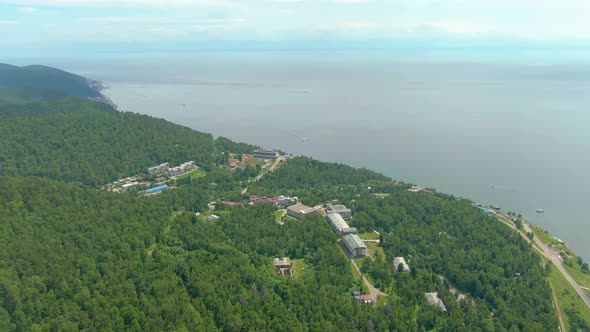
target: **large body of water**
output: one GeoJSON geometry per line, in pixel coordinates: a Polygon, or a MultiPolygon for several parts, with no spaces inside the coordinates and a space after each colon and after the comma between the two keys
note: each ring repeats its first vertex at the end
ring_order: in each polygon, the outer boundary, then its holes
{"type": "Polygon", "coordinates": [[[570,64],[530,65],[525,64],[456,62],[428,60],[402,60],[386,55],[347,55],[319,52],[312,54],[212,54],[188,56],[128,56],[105,62],[63,63],[63,68],[106,82],[109,88],[105,92],[122,110],[153,115],[202,131],[291,153],[373,169],[399,180],[429,187],[521,213],[565,241],[586,260],[590,260],[590,219],[589,214],[590,193],[590,67],[570,64]],[[545,209],[544,215],[534,212],[539,208],[545,209]]]}

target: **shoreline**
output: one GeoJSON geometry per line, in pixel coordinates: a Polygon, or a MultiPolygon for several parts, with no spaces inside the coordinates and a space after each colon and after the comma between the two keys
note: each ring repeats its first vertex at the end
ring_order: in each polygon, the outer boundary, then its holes
{"type": "Polygon", "coordinates": [[[93,89],[100,95],[99,97],[89,98],[91,100],[104,103],[112,107],[113,109],[118,110],[118,105],[115,104],[108,96],[103,93],[103,91],[108,90],[108,87],[104,81],[95,80],[91,79],[87,79],[88,86],[93,89]]]}
{"type": "MultiPolygon", "coordinates": [[[[195,128],[190,121],[180,121],[172,116],[166,116],[162,114],[158,115],[146,111],[146,109],[140,110],[124,110],[119,108],[105,93],[101,93],[108,101],[104,101],[117,110],[121,111],[136,112],[158,118],[163,118],[167,120],[193,129],[199,131],[213,133],[214,131],[211,127],[207,128],[195,128]]],[[[101,92],[105,92],[110,89],[107,85],[107,82],[98,81],[94,81],[101,92]]],[[[237,141],[247,141],[246,139],[238,137],[235,135],[226,135],[222,133],[217,133],[213,136],[226,136],[231,139],[237,141]]],[[[545,229],[551,231],[555,231],[559,229],[557,226],[551,227],[544,225],[545,229]]],[[[383,168],[379,172],[392,178],[396,175],[384,173],[383,168]]],[[[526,216],[529,220],[535,216],[531,212],[526,216]]],[[[330,160],[334,158],[318,158],[316,156],[312,157],[322,160],[330,160]]],[[[462,195],[457,195],[450,191],[444,191],[447,193],[459,197],[462,195]]],[[[354,164],[349,161],[339,161],[349,165],[354,164]]],[[[279,150],[291,150],[284,146],[279,150]]],[[[560,237],[564,236],[568,241],[568,237],[560,233],[560,237]]],[[[474,200],[470,198],[475,196],[467,196],[466,199],[474,200]]],[[[304,155],[310,156],[314,154],[307,153],[304,155]]],[[[534,225],[538,225],[538,221],[535,221],[534,225]]],[[[376,167],[367,167],[374,170],[376,167]]],[[[480,199],[483,201],[489,201],[486,199],[480,199]]],[[[590,256],[586,258],[590,261],[590,256]]]]}
{"type": "MultiPolygon", "coordinates": [[[[575,255],[574,251],[569,248],[566,243],[552,235],[546,230],[526,220],[522,219],[520,215],[516,216],[513,212],[512,215],[501,213],[498,208],[495,208],[496,212],[492,215],[499,221],[518,232],[530,244],[533,251],[540,255],[543,260],[552,264],[562,276],[566,279],[568,283],[578,295],[587,309],[590,310],[590,273],[585,272],[581,269],[576,270],[577,266],[573,266],[574,256],[579,267],[582,265],[582,258],[575,255]],[[556,250],[554,244],[558,244],[560,248],[556,250]],[[547,241],[549,236],[551,236],[551,240],[547,241]]],[[[481,206],[473,205],[481,209],[482,207],[491,208],[490,206],[481,206]]],[[[493,210],[489,210],[485,213],[492,214],[488,212],[493,210]]]]}

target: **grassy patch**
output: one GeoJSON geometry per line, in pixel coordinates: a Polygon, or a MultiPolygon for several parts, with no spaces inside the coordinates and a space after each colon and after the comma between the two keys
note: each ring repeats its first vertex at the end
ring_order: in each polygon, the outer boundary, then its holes
{"type": "Polygon", "coordinates": [[[373,195],[377,197],[378,198],[382,198],[380,199],[387,197],[391,195],[388,193],[374,193],[373,195]]]}
{"type": "Polygon", "coordinates": [[[547,245],[553,243],[558,243],[558,241],[554,240],[549,232],[535,225],[529,224],[530,228],[533,230],[534,236],[541,240],[541,242],[542,242],[547,245]]]}
{"type": "Polygon", "coordinates": [[[376,233],[371,231],[372,232],[361,233],[357,235],[362,239],[370,239],[375,240],[379,239],[379,234],[376,233]]]}
{"type": "Polygon", "coordinates": [[[308,270],[309,272],[310,266],[303,260],[305,259],[295,259],[291,260],[292,265],[293,277],[295,278],[299,278],[304,275],[308,270]]]}
{"type": "Polygon", "coordinates": [[[578,262],[573,262],[572,266],[565,264],[564,265],[565,268],[579,285],[588,288],[590,288],[590,274],[585,273],[581,270],[581,266],[576,263],[578,262]]]}
{"type": "Polygon", "coordinates": [[[552,265],[550,276],[552,283],[555,288],[562,314],[565,320],[567,330],[571,329],[568,315],[566,313],[566,309],[572,309],[576,311],[580,314],[580,317],[590,324],[590,311],[580,297],[569,283],[556,267],[552,265]]]}
{"type": "Polygon", "coordinates": [[[384,251],[382,247],[380,247],[377,243],[373,242],[365,242],[371,254],[375,256],[378,252],[380,254],[383,259],[385,259],[386,256],[384,251]]]}
{"type": "Polygon", "coordinates": [[[283,210],[278,210],[274,212],[274,217],[276,222],[280,222],[281,221],[282,213],[283,215],[283,210]]]}
{"type": "Polygon", "coordinates": [[[299,222],[299,220],[290,216],[286,215],[283,217],[283,221],[288,222],[286,221],[293,222],[299,222]]]}
{"type": "Polygon", "coordinates": [[[193,178],[198,178],[202,177],[206,175],[206,172],[199,168],[197,168],[189,172],[177,176],[177,179],[182,179],[190,177],[193,178]]]}
{"type": "Polygon", "coordinates": [[[577,262],[576,256],[574,252],[568,248],[566,244],[554,239],[550,233],[535,225],[530,225],[536,237],[537,237],[544,243],[548,245],[552,248],[560,252],[562,256],[568,260],[568,263],[563,265],[565,268],[579,285],[585,287],[590,288],[590,274],[585,273],[581,270],[581,266],[577,262]]]}

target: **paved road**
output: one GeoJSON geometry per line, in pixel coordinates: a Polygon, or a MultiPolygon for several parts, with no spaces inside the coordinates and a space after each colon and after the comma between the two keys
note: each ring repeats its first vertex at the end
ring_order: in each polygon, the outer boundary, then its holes
{"type": "MultiPolygon", "coordinates": [[[[280,156],[276,158],[274,163],[273,164],[269,169],[269,172],[273,172],[279,164],[286,161],[286,157],[284,156],[280,156]]],[[[250,180],[249,182],[256,182],[260,180],[264,175],[265,173],[262,172],[256,176],[254,180],[250,180]]],[[[241,191],[241,195],[247,194],[246,193],[249,187],[246,187],[241,191]]]]}
{"type": "MultiPolygon", "coordinates": [[[[558,254],[553,251],[538,238],[535,236],[533,239],[534,243],[538,246],[537,251],[543,255],[553,263],[568,281],[580,296],[590,310],[590,299],[588,296],[571,276],[563,266],[562,262],[558,254]]],[[[497,214],[498,219],[499,219],[507,225],[516,230],[516,228],[510,220],[501,214],[497,214]]],[[[524,231],[528,233],[532,231],[527,222],[523,222],[524,231]]],[[[522,235],[530,242],[530,240],[523,234],[519,232],[522,235]]]]}
{"type": "Polygon", "coordinates": [[[378,289],[374,287],[362,273],[356,263],[354,259],[351,259],[351,262],[356,271],[362,276],[363,281],[368,288],[370,292],[370,296],[374,304],[377,300],[380,296],[386,296],[388,295],[382,292],[378,289]]]}
{"type": "Polygon", "coordinates": [[[286,157],[284,156],[281,156],[277,157],[273,165],[269,168],[269,172],[273,172],[276,167],[281,163],[285,162],[286,161],[286,157]]]}

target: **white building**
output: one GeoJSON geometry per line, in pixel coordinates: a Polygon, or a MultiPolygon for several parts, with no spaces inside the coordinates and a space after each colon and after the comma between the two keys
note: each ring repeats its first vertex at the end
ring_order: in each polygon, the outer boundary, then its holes
{"type": "Polygon", "coordinates": [[[445,306],[443,301],[439,298],[437,293],[435,292],[431,293],[425,293],[425,296],[426,298],[429,303],[430,304],[437,307],[442,311],[446,312],[447,311],[446,306],[445,306]]]}
{"type": "Polygon", "coordinates": [[[327,214],[327,218],[329,223],[338,236],[342,236],[348,234],[356,234],[358,231],[354,228],[349,227],[349,226],[339,213],[331,212],[327,214]]]}
{"type": "Polygon", "coordinates": [[[399,271],[399,266],[402,265],[402,271],[405,272],[409,272],[410,270],[410,269],[404,258],[404,257],[399,256],[401,257],[394,257],[393,263],[395,272],[399,271]]]}
{"type": "Polygon", "coordinates": [[[166,162],[159,165],[151,167],[148,168],[148,174],[151,175],[164,173],[168,171],[169,167],[169,164],[170,163],[166,162]]]}
{"type": "Polygon", "coordinates": [[[196,168],[197,167],[194,161],[190,161],[182,164],[176,167],[170,168],[168,169],[168,173],[170,176],[174,176],[188,172],[196,168]]]}

